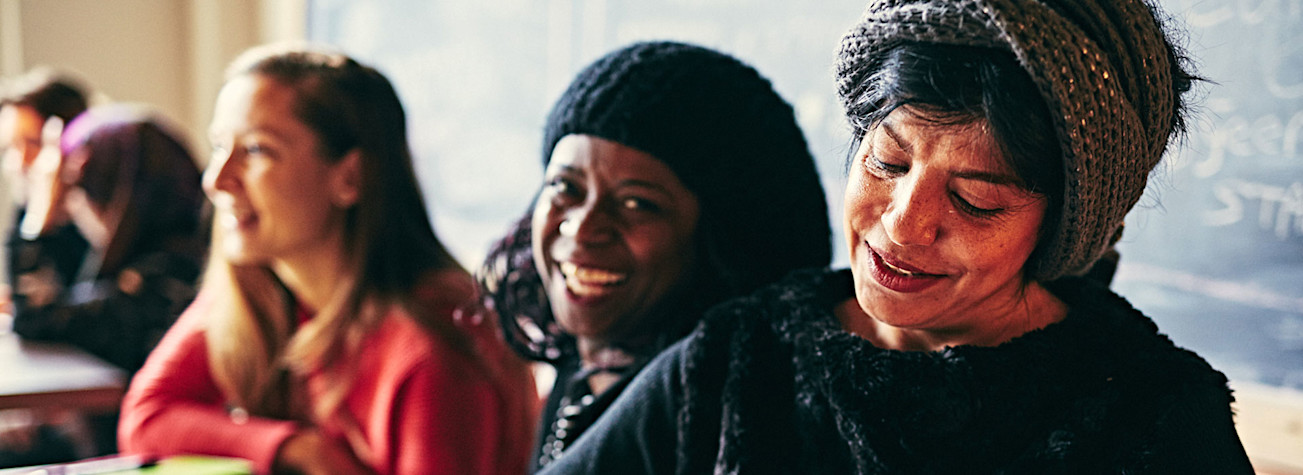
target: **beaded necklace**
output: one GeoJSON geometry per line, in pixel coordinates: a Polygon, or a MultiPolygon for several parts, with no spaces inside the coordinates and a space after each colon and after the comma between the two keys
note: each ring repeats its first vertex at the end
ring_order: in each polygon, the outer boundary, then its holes
{"type": "Polygon", "coordinates": [[[608,407],[624,386],[619,383],[609,388],[601,395],[593,395],[588,379],[595,374],[604,373],[618,374],[622,380],[641,365],[625,365],[588,368],[579,372],[571,378],[564,387],[565,391],[560,401],[552,424],[544,439],[539,460],[540,468],[560,458],[565,450],[575,442],[583,432],[589,428],[608,407]]]}

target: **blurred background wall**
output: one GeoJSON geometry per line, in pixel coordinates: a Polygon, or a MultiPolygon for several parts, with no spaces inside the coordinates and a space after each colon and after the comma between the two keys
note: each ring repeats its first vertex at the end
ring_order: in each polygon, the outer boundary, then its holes
{"type": "Polygon", "coordinates": [[[49,65],[78,74],[105,100],[140,102],[152,105],[183,129],[195,150],[207,150],[207,143],[202,141],[224,66],[238,53],[255,44],[280,39],[303,39],[307,0],[0,0],[0,76],[11,76],[36,66],[49,65]]]}

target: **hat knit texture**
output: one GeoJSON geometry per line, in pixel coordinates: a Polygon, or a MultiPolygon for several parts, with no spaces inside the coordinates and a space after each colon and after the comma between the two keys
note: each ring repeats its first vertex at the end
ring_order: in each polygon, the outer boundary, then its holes
{"type": "MultiPolygon", "coordinates": [[[[1151,9],[1140,0],[873,0],[859,21],[842,39],[836,68],[839,96],[847,110],[866,97],[867,79],[881,67],[883,54],[899,43],[914,42],[989,47],[1011,51],[1037,86],[1055,121],[1066,179],[1060,225],[1041,236],[1041,256],[1025,267],[1032,278],[1042,281],[1085,272],[1116,239],[1126,214],[1143,194],[1149,172],[1157,165],[1174,130],[1176,100],[1171,69],[1174,60],[1162,28],[1151,9]]],[[[857,133],[864,133],[863,126],[850,116],[857,133]]]]}
{"type": "Polygon", "coordinates": [[[602,57],[580,72],[552,109],[545,128],[543,160],[546,165],[557,142],[568,134],[585,134],[599,137],[648,153],[667,165],[696,197],[701,211],[696,232],[703,236],[715,271],[710,278],[723,279],[741,292],[775,280],[796,268],[827,266],[831,256],[831,241],[826,200],[813,159],[791,108],[755,69],[728,55],[698,46],[673,42],[646,42],[630,45],[602,57]]]}

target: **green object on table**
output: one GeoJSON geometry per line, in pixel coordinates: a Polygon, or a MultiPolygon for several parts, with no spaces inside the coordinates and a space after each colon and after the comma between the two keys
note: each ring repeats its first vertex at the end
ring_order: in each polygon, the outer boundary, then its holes
{"type": "Polygon", "coordinates": [[[252,473],[251,462],[242,459],[206,456],[175,456],[160,460],[157,464],[149,467],[123,472],[113,472],[125,474],[161,475],[248,475],[252,473]]]}
{"type": "Polygon", "coordinates": [[[93,474],[132,475],[252,475],[251,463],[245,459],[195,455],[173,456],[142,467],[139,456],[129,455],[127,456],[110,456],[63,464],[56,464],[6,469],[0,470],[0,475],[89,475],[93,474]]]}

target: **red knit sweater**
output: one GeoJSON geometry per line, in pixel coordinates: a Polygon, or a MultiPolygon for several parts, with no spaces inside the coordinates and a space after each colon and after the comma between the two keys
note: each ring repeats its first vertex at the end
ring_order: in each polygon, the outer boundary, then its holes
{"type": "MultiPolygon", "coordinates": [[[[379,474],[523,474],[529,454],[536,407],[535,391],[531,375],[500,341],[489,317],[476,325],[460,325],[497,378],[485,374],[483,367],[436,338],[431,338],[420,325],[396,310],[362,343],[360,353],[348,359],[358,370],[344,405],[363,435],[365,447],[356,455],[379,474]]],[[[215,300],[202,294],[168,333],[133,380],[123,404],[119,436],[122,452],[155,456],[198,454],[238,457],[252,461],[256,473],[268,473],[279,446],[298,428],[297,422],[250,417],[237,421],[228,414],[223,396],[209,372],[203,322],[215,300]]],[[[473,285],[468,278],[452,278],[446,273],[436,278],[437,301],[447,302],[451,291],[455,300],[473,295],[473,285]]],[[[313,422],[326,433],[344,439],[345,430],[338,419],[313,422]]],[[[325,390],[322,374],[310,374],[307,383],[309,397],[317,397],[325,390]]]]}

